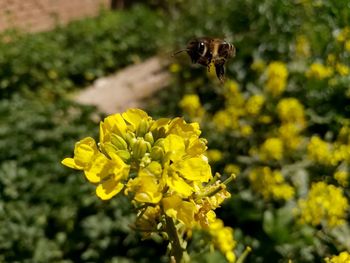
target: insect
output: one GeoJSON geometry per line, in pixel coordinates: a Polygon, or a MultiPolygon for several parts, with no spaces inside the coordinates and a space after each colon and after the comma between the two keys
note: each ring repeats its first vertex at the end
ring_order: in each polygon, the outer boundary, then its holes
{"type": "Polygon", "coordinates": [[[192,39],[188,44],[186,49],[180,50],[174,53],[173,56],[184,51],[186,51],[190,57],[193,63],[197,63],[207,67],[209,72],[211,63],[214,64],[217,77],[222,82],[224,81],[224,77],[225,71],[224,66],[227,60],[235,56],[236,51],[235,46],[231,44],[222,39],[219,38],[203,37],[192,39]]]}

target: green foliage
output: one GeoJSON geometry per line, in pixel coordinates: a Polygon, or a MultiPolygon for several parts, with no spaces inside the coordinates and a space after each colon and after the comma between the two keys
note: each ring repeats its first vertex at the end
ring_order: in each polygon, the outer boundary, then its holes
{"type": "Polygon", "coordinates": [[[13,33],[4,33],[0,39],[8,40],[0,42],[0,88],[0,96],[9,95],[19,91],[25,91],[48,94],[64,94],[67,90],[71,90],[76,87],[86,85],[98,77],[105,75],[131,63],[147,57],[155,53],[157,45],[156,38],[149,32],[157,32],[161,33],[160,28],[162,22],[157,14],[144,7],[137,6],[130,10],[122,12],[102,12],[98,18],[91,18],[71,23],[66,27],[58,28],[53,31],[31,35],[25,35],[13,33]]]}
{"type": "MultiPolygon", "coordinates": [[[[226,204],[219,214],[226,224],[243,234],[237,237],[238,242],[252,246],[253,250],[246,262],[287,262],[289,258],[296,262],[321,262],[325,257],[345,250],[349,251],[349,240],[346,236],[349,230],[348,223],[342,227],[341,242],[334,234],[334,230],[298,224],[296,215],[297,201],[306,196],[313,182],[323,181],[341,188],[345,196],[349,199],[348,187],[344,187],[334,180],[334,172],[338,169],[343,169],[349,174],[348,160],[333,166],[311,162],[307,155],[307,145],[312,135],[318,135],[331,144],[338,144],[337,137],[342,127],[348,127],[349,119],[349,73],[342,75],[336,69],[336,63],[342,63],[349,67],[350,51],[345,51],[342,43],[337,42],[336,38],[340,31],[348,25],[350,10],[345,1],[267,1],[233,1],[227,0],[218,2],[204,1],[194,1],[180,4],[171,12],[175,20],[171,27],[176,37],[173,42],[179,47],[183,47],[188,40],[194,37],[205,36],[224,37],[237,47],[237,56],[228,62],[226,68],[226,79],[237,81],[239,96],[246,100],[255,95],[263,95],[267,101],[262,112],[272,118],[270,124],[259,123],[258,117],[239,117],[238,125],[249,125],[254,132],[249,136],[241,136],[239,129],[232,128],[220,132],[220,126],[213,121],[215,114],[225,109],[227,101],[225,90],[228,86],[222,85],[201,66],[190,66],[190,60],[185,53],[178,56],[177,61],[168,69],[181,68],[173,72],[174,78],[169,88],[156,95],[162,108],[150,103],[149,109],[161,116],[186,115],[189,120],[200,121],[204,137],[208,139],[208,149],[219,149],[223,156],[221,160],[213,163],[213,170],[223,173],[225,166],[229,163],[238,165],[241,171],[231,191],[235,194],[226,204]],[[278,130],[281,125],[276,106],[281,99],[291,97],[298,99],[304,105],[307,124],[303,136],[303,147],[279,161],[263,161],[255,153],[267,138],[278,136],[278,130]],[[285,180],[295,187],[296,197],[286,202],[279,200],[265,200],[258,192],[253,190],[249,177],[250,171],[257,166],[268,166],[272,169],[280,169],[285,180]],[[289,74],[286,89],[280,97],[274,97],[266,91],[266,65],[277,60],[282,62],[287,66],[289,74]],[[187,94],[197,94],[206,114],[203,118],[191,118],[188,113],[179,107],[179,101],[187,94]],[[308,78],[306,73],[312,64],[317,62],[332,67],[334,72],[332,77],[322,79],[308,78]],[[296,53],[296,42],[301,35],[307,38],[310,54],[301,56],[296,53]],[[259,60],[266,64],[261,73],[251,68],[252,64],[259,60]],[[329,62],[329,54],[336,56],[333,64],[329,62]]],[[[232,112],[240,112],[242,106],[232,104],[232,112]]],[[[350,220],[348,211],[345,220],[350,220]]]]}
{"type": "Polygon", "coordinates": [[[87,134],[96,134],[97,123],[93,120],[97,118],[94,108],[82,107],[67,101],[62,100],[54,104],[25,99],[19,96],[15,96],[10,100],[5,99],[0,102],[0,204],[0,261],[5,262],[121,262],[145,262],[158,253],[153,247],[158,247],[161,252],[166,250],[153,242],[144,242],[142,247],[138,246],[138,237],[134,233],[130,233],[129,224],[132,220],[129,210],[130,206],[126,200],[120,199],[104,203],[97,199],[94,193],[94,187],[86,183],[83,175],[77,172],[67,171],[60,162],[71,151],[75,141],[83,137],[87,134]]]}

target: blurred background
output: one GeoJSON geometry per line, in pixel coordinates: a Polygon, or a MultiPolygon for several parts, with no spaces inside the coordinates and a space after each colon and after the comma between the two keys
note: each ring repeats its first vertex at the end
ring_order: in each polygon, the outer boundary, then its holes
{"type": "MultiPolygon", "coordinates": [[[[245,262],[324,262],[326,258],[350,250],[349,205],[350,125],[350,1],[322,0],[222,0],[218,1],[148,0],[143,1],[103,0],[56,0],[0,0],[0,262],[167,262],[166,246],[156,238],[141,241],[141,237],[128,227],[134,216],[131,205],[121,196],[104,203],[94,195],[94,186],[87,183],[82,173],[62,167],[61,160],[73,154],[74,143],[85,136],[98,137],[98,122],[109,113],[123,111],[129,107],[141,107],[154,118],[182,116],[189,122],[199,122],[209,147],[207,154],[213,170],[227,176],[234,172],[238,177],[230,187],[231,196],[217,212],[226,224],[234,229],[236,243],[235,252],[239,256],[247,245],[253,249],[245,262]],[[193,64],[185,52],[172,57],[174,51],[184,48],[190,39],[203,36],[220,37],[235,45],[237,56],[226,63],[226,82],[220,83],[212,70],[193,64]]],[[[194,234],[189,249],[193,262],[225,262],[225,256],[200,243],[200,235],[194,234]]]]}

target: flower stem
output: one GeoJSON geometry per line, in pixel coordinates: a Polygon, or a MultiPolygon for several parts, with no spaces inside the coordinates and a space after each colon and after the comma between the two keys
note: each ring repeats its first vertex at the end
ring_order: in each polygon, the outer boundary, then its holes
{"type": "Polygon", "coordinates": [[[175,258],[175,262],[178,263],[179,263],[182,261],[184,254],[185,250],[184,249],[181,245],[180,237],[179,236],[173,220],[171,217],[166,216],[166,231],[169,237],[171,244],[171,256],[175,258]]]}

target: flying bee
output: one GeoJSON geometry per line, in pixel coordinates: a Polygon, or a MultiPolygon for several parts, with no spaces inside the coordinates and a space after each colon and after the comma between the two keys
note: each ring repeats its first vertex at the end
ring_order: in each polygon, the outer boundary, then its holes
{"type": "Polygon", "coordinates": [[[224,80],[224,75],[225,73],[224,66],[227,60],[235,56],[236,51],[235,46],[231,44],[222,39],[219,38],[203,37],[192,39],[188,44],[186,49],[180,50],[174,53],[173,56],[184,51],[186,51],[190,57],[193,63],[197,63],[207,67],[209,72],[211,63],[214,64],[217,77],[222,83],[224,80]]]}

